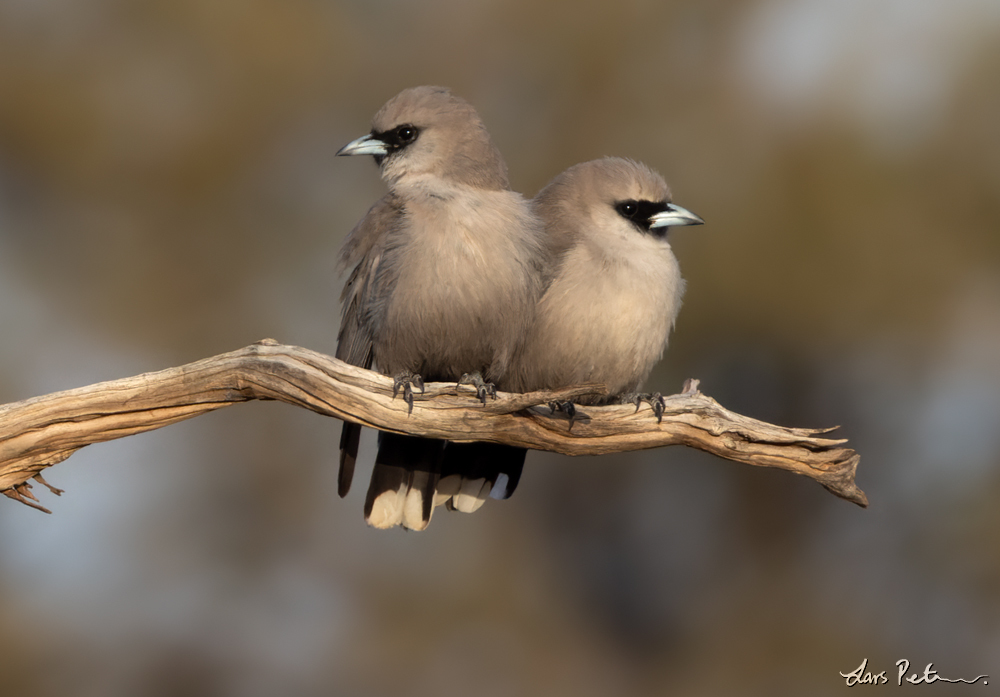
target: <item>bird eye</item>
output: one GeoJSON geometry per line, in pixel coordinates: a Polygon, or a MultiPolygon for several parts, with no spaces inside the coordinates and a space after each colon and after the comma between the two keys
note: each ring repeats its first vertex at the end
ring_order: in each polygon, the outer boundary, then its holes
{"type": "Polygon", "coordinates": [[[396,130],[396,137],[399,145],[407,145],[411,143],[416,139],[417,133],[417,129],[410,125],[401,125],[396,130]]]}
{"type": "Polygon", "coordinates": [[[618,213],[627,219],[632,220],[634,219],[638,211],[638,204],[634,201],[624,201],[618,203],[615,207],[618,213]]]}

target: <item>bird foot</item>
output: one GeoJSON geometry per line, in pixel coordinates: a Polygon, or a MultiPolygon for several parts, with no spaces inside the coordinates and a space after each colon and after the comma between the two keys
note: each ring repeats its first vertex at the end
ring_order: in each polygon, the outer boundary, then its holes
{"type": "Polygon", "coordinates": [[[496,400],[496,389],[495,385],[484,381],[480,372],[476,371],[471,373],[464,373],[456,384],[456,388],[461,385],[466,384],[474,386],[477,391],[477,396],[484,406],[488,397],[496,400]]]}
{"type": "Polygon", "coordinates": [[[404,402],[408,404],[408,414],[412,413],[414,397],[413,392],[413,388],[419,389],[422,395],[425,389],[422,377],[418,374],[407,371],[403,371],[395,375],[393,379],[393,399],[397,396],[402,388],[404,402]]]}
{"type": "Polygon", "coordinates": [[[661,423],[665,408],[665,401],[662,395],[658,392],[654,393],[634,393],[623,396],[622,400],[623,404],[627,402],[635,404],[637,413],[643,402],[649,404],[653,411],[657,419],[657,423],[661,423]]]}
{"type": "Polygon", "coordinates": [[[569,423],[569,430],[571,430],[575,422],[578,412],[574,403],[570,401],[551,401],[547,403],[552,415],[554,415],[558,412],[563,412],[568,417],[569,423]]]}

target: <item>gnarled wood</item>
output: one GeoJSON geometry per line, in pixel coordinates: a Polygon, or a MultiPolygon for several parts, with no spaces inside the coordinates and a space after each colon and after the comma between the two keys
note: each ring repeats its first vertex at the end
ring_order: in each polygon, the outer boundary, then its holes
{"type": "Polygon", "coordinates": [[[573,422],[543,405],[602,393],[601,386],[582,386],[557,391],[520,394],[499,393],[497,399],[481,406],[471,388],[442,383],[428,383],[425,394],[417,395],[411,414],[402,399],[393,399],[392,379],[309,350],[280,344],[269,338],[248,347],[178,367],[79,388],[0,406],[0,491],[39,509],[27,482],[47,467],[62,461],[83,446],[159,428],[206,412],[253,399],[277,400],[381,430],[460,441],[489,441],[572,455],[603,454],[682,444],[747,464],[784,469],[816,479],[834,494],[865,507],[868,500],[854,482],[859,456],[841,440],[822,437],[832,429],[797,429],[780,427],[736,414],[694,389],[667,398],[662,422],[658,424],[647,406],[618,405],[586,408],[573,422]]]}

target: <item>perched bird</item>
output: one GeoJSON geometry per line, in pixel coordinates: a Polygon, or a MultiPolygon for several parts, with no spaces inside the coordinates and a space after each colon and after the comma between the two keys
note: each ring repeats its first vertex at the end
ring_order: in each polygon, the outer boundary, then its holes
{"type": "Polygon", "coordinates": [[[647,166],[630,160],[610,157],[574,165],[555,178],[533,199],[533,208],[545,224],[548,250],[553,266],[549,282],[525,338],[509,370],[507,382],[515,391],[550,389],[586,383],[601,383],[608,388],[608,397],[583,401],[591,403],[641,399],[637,391],[662,355],[682,302],[685,285],[668,239],[669,227],[703,224],[703,219],[672,202],[669,188],[661,176],[647,166]]]}
{"type": "MultiPolygon", "coordinates": [[[[505,389],[521,392],[599,382],[607,387],[608,396],[581,400],[585,404],[647,400],[659,419],[664,406],[661,396],[637,392],[655,364],[661,359],[681,304],[685,284],[668,240],[669,227],[702,224],[702,218],[671,202],[671,193],[661,176],[643,164],[619,158],[606,158],[572,166],[549,183],[532,201],[533,209],[545,223],[548,267],[542,272],[546,288],[525,336],[505,376],[505,389]]],[[[519,480],[526,453],[524,449],[485,443],[447,444],[442,472],[461,468],[465,498],[448,503],[460,510],[475,510],[488,495],[502,499],[510,495],[519,480]],[[472,495],[477,482],[483,487],[478,495],[472,495]]],[[[557,406],[574,414],[575,406],[567,403],[557,406]]]]}
{"type": "MultiPolygon", "coordinates": [[[[408,88],[390,100],[375,115],[370,133],[344,146],[337,155],[372,155],[389,190],[352,230],[340,255],[341,268],[352,269],[342,294],[342,317],[336,356],[354,365],[373,367],[391,377],[412,407],[413,389],[422,389],[423,381],[457,381],[471,373],[484,400],[491,380],[501,384],[518,343],[524,336],[542,290],[543,228],[526,199],[509,189],[506,166],[473,107],[443,87],[408,88]]],[[[367,522],[374,527],[424,529],[430,521],[441,471],[444,442],[383,433],[364,508],[367,522]]],[[[359,425],[343,424],[339,494],[347,494],[358,451],[359,425]]],[[[448,479],[438,501],[466,502],[461,476],[448,479]]]]}

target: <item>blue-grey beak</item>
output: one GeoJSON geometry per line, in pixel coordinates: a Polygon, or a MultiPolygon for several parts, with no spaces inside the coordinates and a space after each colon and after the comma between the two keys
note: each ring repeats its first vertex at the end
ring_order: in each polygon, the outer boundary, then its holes
{"type": "Polygon", "coordinates": [[[383,157],[387,155],[389,151],[386,143],[369,134],[357,139],[349,143],[339,150],[335,155],[342,156],[365,155],[372,155],[378,157],[383,157]]]}
{"type": "Polygon", "coordinates": [[[657,213],[650,217],[650,229],[655,228],[677,226],[699,225],[704,223],[702,218],[688,210],[676,204],[670,203],[664,211],[657,213]]]}

